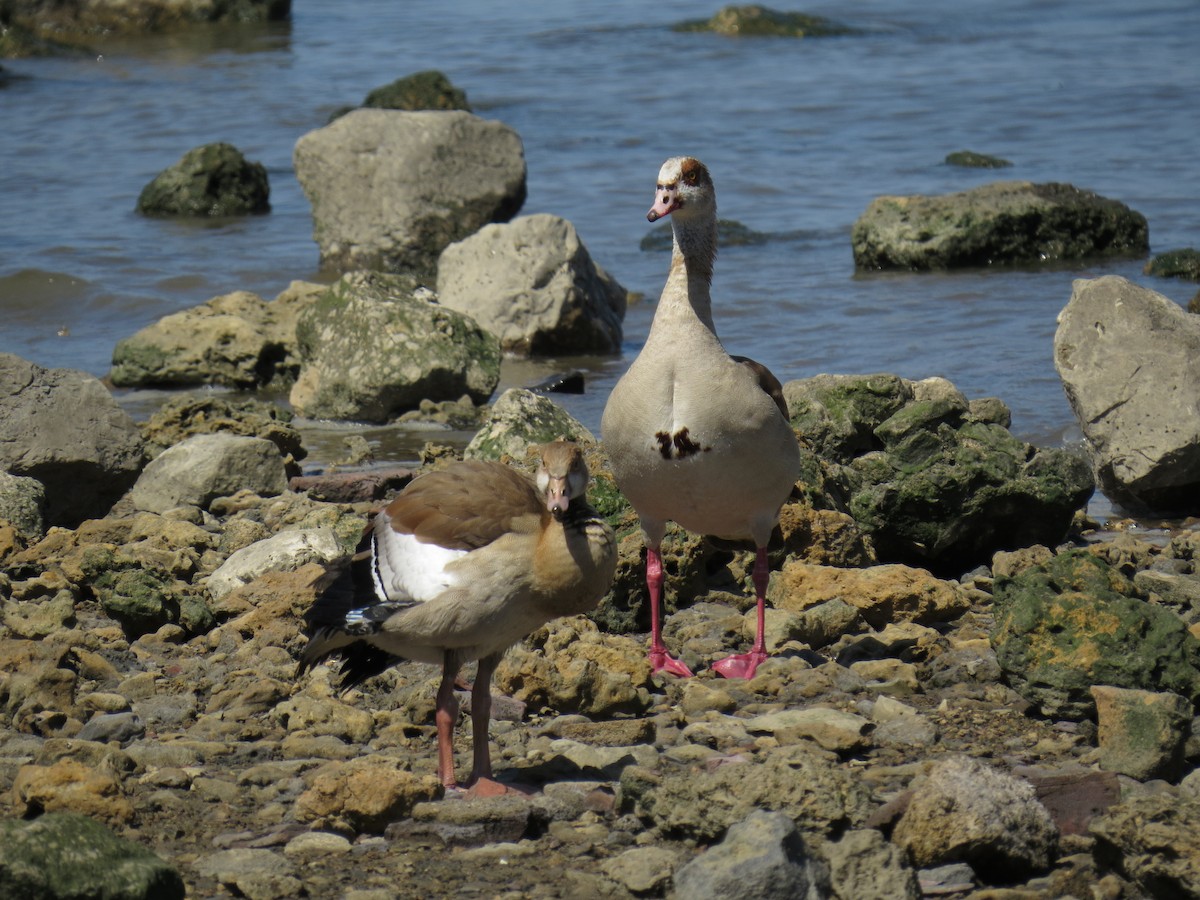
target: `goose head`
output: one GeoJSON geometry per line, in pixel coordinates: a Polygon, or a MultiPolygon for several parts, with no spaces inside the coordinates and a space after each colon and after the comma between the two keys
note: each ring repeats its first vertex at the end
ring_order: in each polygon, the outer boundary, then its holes
{"type": "Polygon", "coordinates": [[[541,463],[536,476],[536,483],[544,498],[547,508],[555,518],[561,520],[568,510],[571,502],[585,494],[589,479],[589,472],[580,447],[572,442],[560,440],[542,446],[541,463]]]}
{"type": "Polygon", "coordinates": [[[715,194],[710,174],[704,164],[692,157],[673,157],[664,163],[658,176],[654,203],[646,216],[649,221],[653,222],[665,216],[674,214],[677,221],[700,215],[715,216],[715,194]]]}

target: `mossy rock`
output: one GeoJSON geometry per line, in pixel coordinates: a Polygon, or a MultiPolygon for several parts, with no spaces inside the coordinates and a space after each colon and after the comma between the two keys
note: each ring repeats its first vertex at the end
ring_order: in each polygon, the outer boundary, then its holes
{"type": "Polygon", "coordinates": [[[1175,278],[1196,282],[1200,282],[1200,251],[1190,248],[1184,248],[1165,252],[1157,254],[1146,263],[1143,269],[1143,274],[1160,277],[1175,278]]]}
{"type": "Polygon", "coordinates": [[[1011,167],[1012,163],[1005,159],[998,157],[967,150],[949,153],[945,158],[945,164],[959,167],[993,169],[1011,167]]]}
{"type": "Polygon", "coordinates": [[[783,12],[759,5],[725,6],[708,20],[691,20],[674,25],[673,30],[680,32],[713,32],[727,36],[744,37],[786,37],[795,38],[840,36],[858,33],[855,29],[824,17],[799,13],[783,12]]]}
{"type": "Polygon", "coordinates": [[[116,620],[130,639],[151,633],[166,624],[177,624],[191,635],[207,632],[215,625],[215,617],[205,602],[187,591],[184,585],[167,575],[141,568],[124,568],[106,572],[98,576],[92,584],[92,588],[106,614],[116,620]]]}
{"type": "Polygon", "coordinates": [[[372,90],[366,97],[362,105],[371,108],[410,110],[457,110],[472,111],[464,91],[454,86],[445,74],[437,70],[427,70],[402,77],[387,85],[372,90]]]}
{"type": "Polygon", "coordinates": [[[137,212],[150,216],[226,217],[269,212],[269,186],[267,173],[263,164],[249,162],[233,145],[217,142],[191,149],[175,164],[158,175],[142,190],[137,203],[137,212]]]}

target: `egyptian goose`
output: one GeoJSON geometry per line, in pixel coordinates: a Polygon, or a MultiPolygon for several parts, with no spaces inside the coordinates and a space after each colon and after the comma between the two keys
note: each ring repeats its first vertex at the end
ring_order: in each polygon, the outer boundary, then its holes
{"type": "Polygon", "coordinates": [[[690,669],[667,652],[661,638],[662,542],[668,520],[698,534],[741,540],[752,539],[757,551],[752,577],[757,599],[757,635],[751,651],[718,661],[712,668],[725,677],[751,677],[766,655],[764,636],[765,595],[769,574],[766,548],[781,507],[799,476],[799,449],[779,383],[764,366],[742,357],[729,356],[718,337],[712,318],[710,290],[717,237],[715,190],[707,168],[693,157],[667,159],[659,173],[655,201],[647,216],[651,222],[668,215],[672,216],[673,250],[669,273],[644,348],[611,392],[602,419],[602,435],[618,485],[639,516],[647,553],[646,580],[651,607],[650,663],[654,670],[690,677],[690,669]]]}
{"type": "Polygon", "coordinates": [[[491,701],[490,680],[504,651],[549,620],[592,610],[611,584],[617,562],[614,532],[588,504],[585,495],[590,475],[578,445],[558,440],[541,448],[541,463],[535,481],[498,462],[464,461],[420,476],[376,516],[351,562],[325,577],[326,586],[306,617],[309,642],[300,657],[300,673],[331,656],[341,656],[340,685],[344,691],[405,658],[442,666],[436,706],[439,777],[447,789],[457,789],[453,752],[453,736],[459,709],[454,693],[455,678],[464,662],[479,660],[472,691],[473,764],[468,787],[486,782],[493,793],[504,789],[492,781],[488,735],[491,701]]]}

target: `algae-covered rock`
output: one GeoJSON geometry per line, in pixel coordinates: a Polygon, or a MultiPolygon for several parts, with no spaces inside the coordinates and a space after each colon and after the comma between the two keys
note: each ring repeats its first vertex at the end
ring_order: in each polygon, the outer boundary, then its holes
{"type": "Polygon", "coordinates": [[[137,203],[137,212],[152,216],[225,217],[269,212],[269,187],[266,169],[261,163],[249,162],[233,145],[217,142],[191,149],[175,164],[158,175],[142,190],[137,203]]]}
{"type": "Polygon", "coordinates": [[[521,388],[513,388],[504,392],[492,407],[488,417],[464,451],[464,459],[502,460],[505,456],[524,461],[530,447],[561,438],[589,445],[595,444],[595,436],[569,413],[546,397],[521,388]]]}
{"type": "Polygon", "coordinates": [[[150,633],[169,623],[178,624],[189,634],[205,633],[215,625],[215,617],[205,602],[188,589],[186,585],[164,574],[149,569],[133,568],[104,573],[91,586],[106,613],[121,624],[123,630],[131,638],[150,633]]]}
{"type": "Polygon", "coordinates": [[[358,272],[345,275],[302,315],[296,331],[303,366],[289,397],[294,408],[307,417],[385,422],[419,406],[422,400],[457,400],[465,394],[476,404],[488,401],[499,380],[500,356],[499,340],[468,317],[438,304],[434,293],[411,276],[358,272]]]}
{"type": "Polygon", "coordinates": [[[995,584],[995,622],[990,636],[998,661],[1009,683],[1046,716],[1080,719],[1094,714],[1093,684],[1178,694],[1194,704],[1200,696],[1200,644],[1176,614],[1136,597],[1132,583],[1116,569],[1086,550],[1071,550],[1011,577],[997,577],[995,584]]]}
{"type": "Polygon", "coordinates": [[[1200,281],[1200,252],[1192,248],[1186,248],[1162,252],[1155,255],[1146,263],[1143,269],[1143,274],[1161,277],[1170,277],[1193,281],[1200,281]]]}
{"type": "Polygon", "coordinates": [[[861,270],[889,269],[930,270],[1009,264],[1033,265],[1094,257],[1137,257],[1149,250],[1148,227],[1145,217],[1120,202],[1066,184],[1017,182],[995,183],[963,192],[940,196],[885,196],[874,199],[852,227],[851,238],[855,267],[861,270]]]}
{"type": "Polygon", "coordinates": [[[789,12],[783,12],[759,5],[726,6],[707,20],[692,20],[675,25],[673,30],[681,32],[709,31],[729,36],[742,37],[762,37],[766,36],[799,38],[836,36],[854,34],[856,30],[833,20],[821,16],[789,12]]]}
{"type": "Polygon", "coordinates": [[[945,158],[944,162],[948,165],[971,168],[985,168],[989,169],[1011,167],[1012,163],[1005,159],[972,151],[966,150],[949,153],[945,158]]]}
{"type": "Polygon", "coordinates": [[[445,74],[437,70],[426,70],[405,76],[369,92],[361,105],[371,108],[408,110],[456,110],[471,111],[465,92],[452,84],[445,74]]]}
{"type": "Polygon", "coordinates": [[[88,816],[67,812],[46,813],[32,821],[0,820],[0,896],[36,900],[56,898],[102,898],[106,900],[181,900],[185,895],[184,883],[178,871],[145,847],[117,836],[114,832],[88,816]]]}

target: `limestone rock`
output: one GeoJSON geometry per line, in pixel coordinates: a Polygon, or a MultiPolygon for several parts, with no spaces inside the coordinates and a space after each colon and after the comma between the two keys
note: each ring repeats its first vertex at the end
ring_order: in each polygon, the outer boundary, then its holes
{"type": "Polygon", "coordinates": [[[296,412],[309,417],[386,422],[426,400],[457,400],[466,393],[475,404],[488,401],[499,380],[500,352],[497,339],[468,317],[437,304],[435,295],[412,277],[360,272],[345,275],[302,316],[297,330],[303,367],[289,397],[296,412]]]}
{"type": "Polygon", "coordinates": [[[1184,751],[1191,731],[1192,704],[1176,694],[1118,688],[1105,685],[1095,685],[1090,689],[1096,705],[1099,730],[1100,764],[1103,769],[1120,773],[1141,781],[1159,778],[1175,781],[1184,773],[1184,751]]]}
{"type": "Polygon", "coordinates": [[[969,608],[969,600],[961,590],[951,583],[935,578],[927,571],[898,564],[888,564],[855,569],[820,566],[789,559],[768,585],[768,599],[775,608],[799,613],[830,601],[839,600],[858,609],[867,623],[878,628],[892,622],[907,621],[928,624],[953,620],[969,608]]]}
{"type": "Polygon", "coordinates": [[[1200,499],[1200,368],[1194,364],[1200,349],[1200,320],[1169,299],[1114,275],[1074,282],[1071,299],[1060,314],[1054,342],[1054,361],[1069,401],[1087,441],[1099,485],[1115,502],[1167,512],[1193,512],[1200,499]]]}
{"type": "Polygon", "coordinates": [[[294,570],[310,562],[329,563],[345,554],[334,532],[328,528],[300,529],[284,531],[237,551],[230,555],[220,567],[210,575],[207,583],[210,594],[219,600],[238,587],[248,583],[268,571],[294,570]]]}
{"type": "Polygon", "coordinates": [[[293,156],[297,177],[313,205],[315,239],[320,248],[322,265],[339,270],[376,269],[433,274],[440,251],[487,224],[511,219],[525,202],[526,168],[520,137],[507,126],[460,111],[405,111],[358,109],[297,140],[293,156]]]}
{"type": "Polygon", "coordinates": [[[1111,808],[1102,816],[1092,821],[1088,831],[1097,839],[1097,856],[1133,881],[1151,897],[1197,898],[1200,892],[1200,799],[1175,795],[1172,791],[1132,797],[1111,808]]]}
{"type": "Polygon", "coordinates": [[[74,527],[85,519],[103,516],[136,480],[143,463],[143,443],[136,424],[98,380],[85,373],[68,369],[45,369],[12,354],[0,353],[0,470],[38,480],[45,489],[44,524],[74,527]]]}
{"type": "Polygon", "coordinates": [[[45,490],[41,482],[34,478],[12,475],[0,469],[0,520],[8,522],[25,541],[38,540],[45,532],[43,513],[45,505],[45,490]]]}
{"type": "Polygon", "coordinates": [[[1144,255],[1149,249],[1147,219],[1120,202],[1062,183],[997,182],[960,193],[940,196],[885,196],[874,199],[852,227],[851,238],[856,268],[927,270],[1007,264],[1034,264],[1102,256],[1130,257],[1144,255]]]}
{"type": "Polygon", "coordinates": [[[162,513],[179,506],[188,505],[206,508],[212,500],[244,490],[266,497],[281,493],[287,488],[285,467],[277,446],[270,441],[259,438],[218,433],[196,435],[168,449],[148,464],[130,492],[130,500],[136,509],[162,513]]]}
{"type": "Polygon", "coordinates": [[[443,250],[438,262],[437,291],[441,304],[471,316],[482,326],[498,336],[503,351],[520,355],[547,356],[614,353],[620,350],[627,292],[592,260],[571,222],[556,216],[541,214],[517,218],[508,223],[489,225],[443,250]]]}
{"type": "Polygon", "coordinates": [[[522,388],[510,388],[499,397],[489,412],[487,418],[464,450],[464,459],[502,460],[505,456],[524,461],[531,446],[563,438],[585,444],[595,444],[596,438],[580,422],[550,399],[522,388]]]}
{"type": "Polygon", "coordinates": [[[51,766],[25,765],[18,770],[13,783],[13,800],[18,816],[29,817],[45,812],[66,811],[79,813],[113,824],[127,824],[134,818],[134,809],[115,774],[102,768],[93,768],[71,759],[60,759],[51,766]]]}
{"type": "Polygon", "coordinates": [[[315,827],[348,829],[355,832],[381,833],[388,823],[409,815],[416,803],[441,798],[443,787],[433,775],[419,776],[399,768],[393,760],[378,756],[371,756],[325,766],[313,775],[307,789],[296,801],[297,820],[313,823],[315,827]]]}
{"type": "Polygon", "coordinates": [[[858,900],[919,900],[922,896],[921,886],[916,873],[908,864],[899,848],[887,841],[879,831],[872,829],[850,830],[835,842],[826,844],[822,849],[822,855],[829,864],[831,886],[836,897],[858,900]]]}

